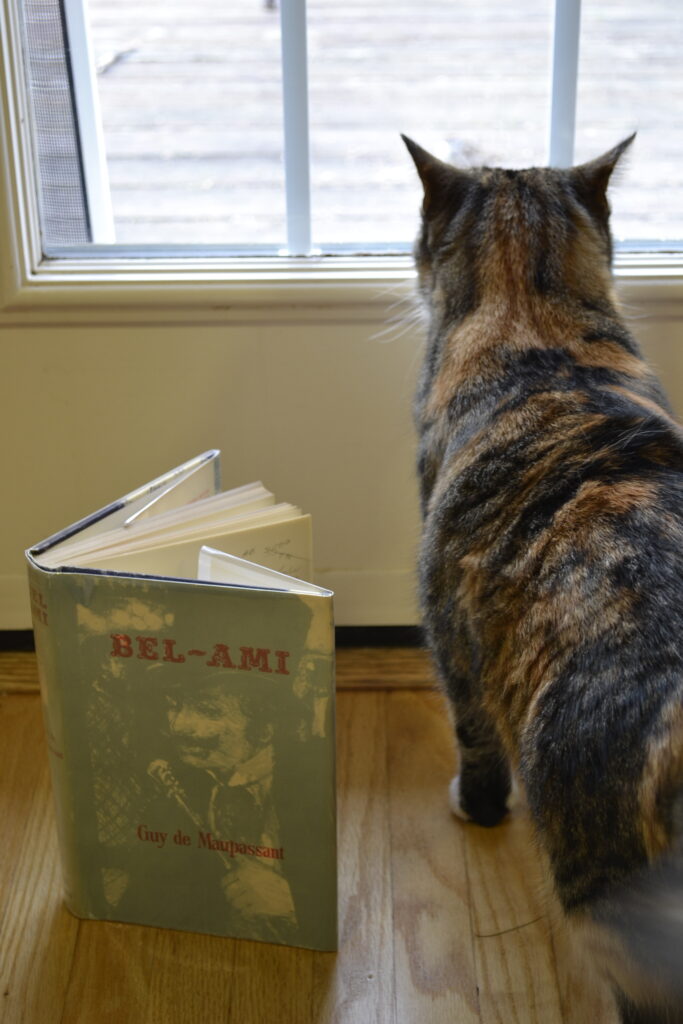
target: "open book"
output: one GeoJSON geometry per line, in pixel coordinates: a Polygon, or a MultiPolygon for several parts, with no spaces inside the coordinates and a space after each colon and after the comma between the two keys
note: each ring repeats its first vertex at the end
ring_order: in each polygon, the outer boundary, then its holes
{"type": "MultiPolygon", "coordinates": [[[[274,495],[259,482],[218,493],[219,452],[209,451],[124,497],[120,500],[45,541],[33,549],[33,557],[42,567],[54,569],[65,566],[186,578],[198,578],[200,550],[206,545],[278,571],[308,580],[312,573],[311,517],[289,503],[276,503],[274,495]]],[[[203,562],[208,568],[212,564],[209,558],[203,562]]]]}
{"type": "Polygon", "coordinates": [[[292,505],[279,504],[259,482],[219,493],[218,453],[211,450],[31,548],[26,555],[67,905],[78,916],[141,923],[323,949],[336,949],[336,848],[332,594],[311,582],[311,518],[292,505]]]}

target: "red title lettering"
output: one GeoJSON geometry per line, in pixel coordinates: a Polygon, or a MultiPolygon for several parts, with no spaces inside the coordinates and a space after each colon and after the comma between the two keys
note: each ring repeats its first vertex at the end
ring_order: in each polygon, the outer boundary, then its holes
{"type": "MultiPolygon", "coordinates": [[[[266,674],[289,675],[288,662],[291,652],[261,647],[239,646],[239,656],[232,656],[230,645],[223,643],[215,643],[212,648],[206,666],[224,668],[246,672],[257,671],[266,674]]],[[[206,651],[191,648],[184,653],[179,651],[177,641],[169,638],[158,638],[152,635],[130,635],[123,633],[111,633],[110,638],[112,643],[110,658],[136,658],[140,660],[159,661],[178,664],[186,662],[187,656],[205,656],[206,651]]]]}

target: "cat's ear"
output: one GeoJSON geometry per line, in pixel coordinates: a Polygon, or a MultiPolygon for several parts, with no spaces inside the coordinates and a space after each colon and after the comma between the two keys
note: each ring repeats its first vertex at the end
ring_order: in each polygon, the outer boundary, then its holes
{"type": "Polygon", "coordinates": [[[573,185],[579,198],[590,212],[601,219],[607,219],[609,215],[609,206],[607,200],[607,188],[612,174],[620,158],[633,142],[636,133],[634,133],[616,146],[601,156],[584,164],[572,168],[569,173],[573,185]]]}
{"type": "Polygon", "coordinates": [[[464,195],[472,181],[467,172],[460,170],[432,155],[407,136],[401,136],[413,160],[424,189],[424,198],[423,213],[430,218],[439,214],[447,207],[451,210],[464,195]]]}

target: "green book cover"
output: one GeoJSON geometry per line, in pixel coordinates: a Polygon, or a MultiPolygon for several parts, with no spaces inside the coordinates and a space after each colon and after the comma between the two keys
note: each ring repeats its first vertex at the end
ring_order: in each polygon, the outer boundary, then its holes
{"type": "MultiPolygon", "coordinates": [[[[196,579],[63,565],[44,566],[40,560],[74,530],[27,552],[36,641],[68,907],[78,916],[167,927],[323,949],[337,948],[333,622],[331,593],[201,545],[196,579]]],[[[94,520],[100,523],[133,504],[128,497],[94,520]]]]}

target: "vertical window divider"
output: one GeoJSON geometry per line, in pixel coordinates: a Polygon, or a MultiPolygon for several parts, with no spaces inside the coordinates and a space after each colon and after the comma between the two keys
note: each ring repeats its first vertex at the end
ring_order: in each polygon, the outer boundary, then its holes
{"type": "Polygon", "coordinates": [[[282,62],[285,182],[287,220],[287,246],[284,255],[306,256],[311,254],[310,164],[309,141],[307,31],[306,22],[306,0],[281,0],[280,11],[282,62]]]}
{"type": "Polygon", "coordinates": [[[550,120],[548,162],[550,166],[567,167],[573,165],[574,149],[580,32],[581,0],[555,0],[552,54],[550,120]]]}
{"type": "Polygon", "coordinates": [[[86,0],[62,0],[62,9],[68,49],[68,57],[78,130],[82,170],[92,242],[100,244],[113,244],[115,240],[115,229],[97,84],[92,49],[85,8],[86,0]]]}

